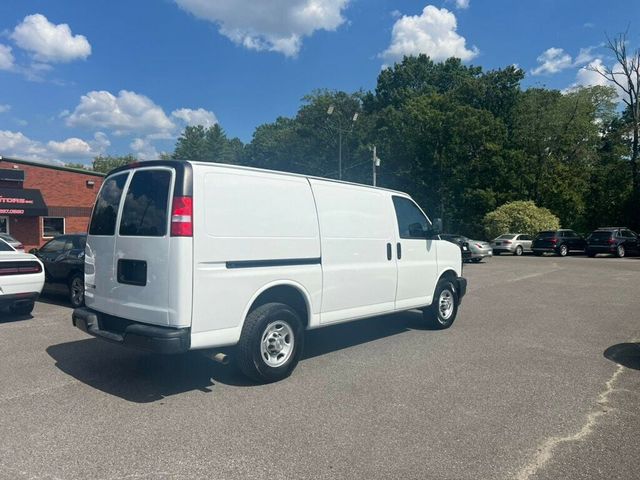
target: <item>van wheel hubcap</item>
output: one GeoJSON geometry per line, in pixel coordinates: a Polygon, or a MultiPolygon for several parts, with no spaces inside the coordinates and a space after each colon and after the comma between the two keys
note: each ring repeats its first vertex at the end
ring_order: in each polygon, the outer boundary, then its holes
{"type": "Polygon", "coordinates": [[[285,364],[289,359],[293,351],[294,343],[294,336],[292,328],[285,322],[278,321],[272,323],[267,326],[262,336],[260,347],[262,357],[266,364],[272,367],[279,367],[285,364]]]}
{"type": "Polygon", "coordinates": [[[453,312],[454,306],[454,301],[452,293],[448,290],[443,290],[440,295],[439,302],[439,310],[441,318],[446,321],[450,318],[453,312]]]}

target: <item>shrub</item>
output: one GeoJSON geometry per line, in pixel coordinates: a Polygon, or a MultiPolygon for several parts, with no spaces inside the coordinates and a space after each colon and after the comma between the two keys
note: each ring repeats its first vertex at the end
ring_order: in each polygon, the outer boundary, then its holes
{"type": "Polygon", "coordinates": [[[484,228],[490,240],[502,234],[509,233],[521,233],[533,235],[542,230],[555,230],[559,228],[560,224],[558,217],[546,208],[537,207],[533,201],[514,201],[503,205],[485,215],[483,222],[484,228]]]}

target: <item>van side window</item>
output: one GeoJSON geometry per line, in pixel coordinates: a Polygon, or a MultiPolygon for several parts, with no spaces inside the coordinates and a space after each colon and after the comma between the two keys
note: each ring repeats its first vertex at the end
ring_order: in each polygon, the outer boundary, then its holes
{"type": "Polygon", "coordinates": [[[167,214],[171,173],[166,170],[142,170],[136,172],[131,181],[125,198],[120,225],[119,233],[123,236],[165,236],[167,229],[167,214]]]}
{"type": "Polygon", "coordinates": [[[121,196],[128,174],[122,174],[107,179],[101,189],[95,205],[90,225],[89,232],[92,235],[114,235],[117,214],[121,196]]]}
{"type": "Polygon", "coordinates": [[[398,224],[400,237],[406,239],[418,238],[419,239],[426,239],[423,233],[428,227],[428,223],[426,218],[416,205],[410,200],[402,197],[392,196],[398,224]]]}

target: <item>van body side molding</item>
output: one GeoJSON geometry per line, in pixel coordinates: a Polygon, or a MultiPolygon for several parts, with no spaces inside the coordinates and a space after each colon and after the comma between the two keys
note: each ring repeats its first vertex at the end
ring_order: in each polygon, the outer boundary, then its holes
{"type": "Polygon", "coordinates": [[[260,260],[226,261],[226,268],[229,269],[248,268],[271,267],[289,266],[310,265],[321,264],[321,258],[305,258],[283,259],[260,260]]]}

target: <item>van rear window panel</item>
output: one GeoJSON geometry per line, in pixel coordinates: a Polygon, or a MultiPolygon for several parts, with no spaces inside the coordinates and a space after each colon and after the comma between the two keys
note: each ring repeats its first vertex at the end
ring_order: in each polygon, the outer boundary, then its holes
{"type": "Polygon", "coordinates": [[[129,174],[121,174],[106,179],[97,198],[90,225],[89,232],[92,235],[110,236],[114,235],[118,211],[123,189],[129,174]]]}
{"type": "Polygon", "coordinates": [[[129,185],[122,210],[119,232],[120,236],[132,236],[161,237],[167,235],[169,193],[173,174],[168,170],[141,170],[136,171],[129,185]]]}

